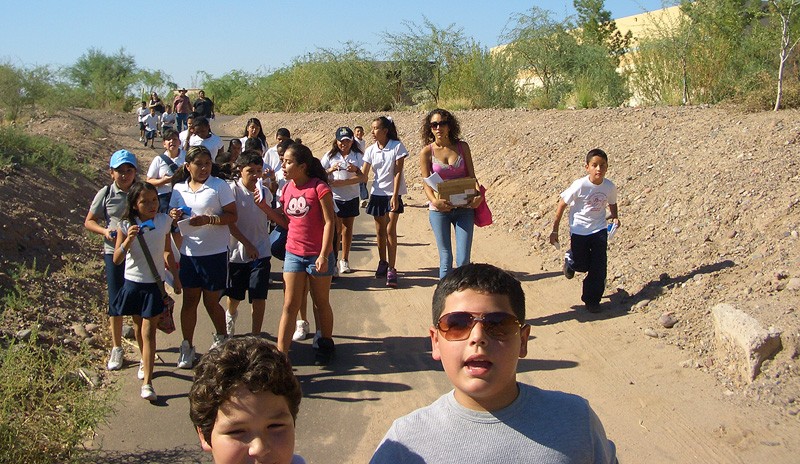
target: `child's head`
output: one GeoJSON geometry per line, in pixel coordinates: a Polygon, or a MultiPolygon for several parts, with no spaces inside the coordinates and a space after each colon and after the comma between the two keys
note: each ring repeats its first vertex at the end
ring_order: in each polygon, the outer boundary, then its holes
{"type": "MultiPolygon", "coordinates": [[[[189,149],[186,155],[184,168],[187,176],[194,181],[204,183],[211,174],[211,170],[213,165],[211,154],[207,148],[203,146],[194,146],[189,149]]],[[[176,179],[178,176],[174,176],[176,179]]]]}
{"type": "Polygon", "coordinates": [[[151,115],[155,115],[156,111],[156,106],[154,105],[150,105],[149,110],[151,115]]]}
{"type": "Polygon", "coordinates": [[[201,138],[209,138],[211,130],[210,128],[210,124],[207,118],[203,116],[199,116],[194,118],[192,128],[194,134],[201,138]]]}
{"type": "Polygon", "coordinates": [[[598,185],[602,183],[608,168],[608,156],[602,149],[596,148],[589,151],[586,156],[586,163],[585,168],[589,176],[589,180],[594,184],[598,185]]]}
{"type": "Polygon", "coordinates": [[[228,149],[228,154],[229,152],[231,157],[230,162],[235,162],[238,157],[242,152],[242,143],[240,139],[235,138],[230,141],[228,149]]]}
{"type": "Polygon", "coordinates": [[[265,139],[265,135],[263,134],[263,130],[262,125],[259,119],[254,117],[249,119],[246,124],[243,136],[250,138],[254,138],[265,139]]]}
{"type": "Polygon", "coordinates": [[[245,150],[238,158],[236,162],[242,181],[245,185],[253,185],[257,180],[261,178],[263,173],[263,159],[260,151],[250,150],[245,150]]]}
{"type": "Polygon", "coordinates": [[[364,134],[364,129],[362,126],[358,125],[356,126],[355,126],[353,130],[354,132],[354,136],[359,140],[363,138],[364,134]]]}
{"type": "Polygon", "coordinates": [[[244,151],[249,151],[253,150],[261,152],[263,157],[263,148],[264,146],[259,138],[247,138],[243,147],[244,151]]]}
{"type": "Polygon", "coordinates": [[[190,417],[198,433],[203,449],[212,454],[216,463],[245,462],[247,458],[259,458],[264,461],[290,463],[294,449],[295,423],[302,395],[299,382],[295,377],[288,359],[266,340],[253,336],[230,338],[218,348],[207,353],[195,367],[195,378],[189,393],[190,417]]]}
{"type": "Polygon", "coordinates": [[[280,127],[276,132],[276,139],[278,143],[284,140],[287,140],[291,138],[290,130],[284,127],[280,127]]]}
{"type": "Polygon", "coordinates": [[[441,361],[445,371],[455,389],[455,399],[469,409],[494,411],[510,404],[517,398],[516,369],[519,358],[526,356],[530,327],[525,324],[525,299],[520,282],[507,272],[489,264],[468,264],[455,269],[440,281],[434,293],[432,306],[433,326],[430,330],[433,358],[441,361]]]}
{"type": "MultiPolygon", "coordinates": [[[[276,146],[276,150],[281,160],[282,160],[284,155],[287,148],[293,144],[297,142],[291,139],[285,139],[277,144],[276,146]]],[[[298,143],[300,143],[298,138],[297,144],[298,143]]]]}
{"type": "Polygon", "coordinates": [[[109,164],[112,179],[120,190],[127,191],[136,179],[137,167],[137,162],[134,154],[126,150],[118,150],[112,154],[109,164]]]}
{"type": "MultiPolygon", "coordinates": [[[[331,154],[342,153],[349,153],[351,149],[358,146],[353,144],[353,140],[354,132],[348,127],[339,127],[335,132],[335,135],[330,152],[331,154]]],[[[357,149],[357,151],[361,151],[357,149]]]]}
{"type": "Polygon", "coordinates": [[[376,141],[383,143],[389,140],[399,140],[396,126],[393,120],[387,116],[381,116],[374,119],[371,126],[372,134],[376,141]]]}
{"type": "Polygon", "coordinates": [[[172,153],[177,153],[180,149],[180,140],[178,132],[172,129],[165,129],[162,134],[163,141],[163,145],[166,150],[172,153]]]}
{"type": "Polygon", "coordinates": [[[145,101],[141,101],[141,108],[146,108],[147,104],[147,102],[145,101]]]}
{"type": "Polygon", "coordinates": [[[136,181],[131,186],[127,194],[127,206],[126,210],[123,214],[123,219],[143,218],[148,219],[154,217],[158,210],[159,206],[158,193],[156,187],[149,183],[140,181],[136,181]]]}

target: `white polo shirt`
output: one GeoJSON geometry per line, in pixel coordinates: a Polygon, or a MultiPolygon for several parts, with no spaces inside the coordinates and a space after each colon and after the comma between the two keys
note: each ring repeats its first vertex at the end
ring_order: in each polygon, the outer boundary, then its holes
{"type": "MultiPolygon", "coordinates": [[[[408,156],[408,152],[405,146],[399,140],[389,140],[383,149],[378,148],[378,144],[375,143],[368,147],[364,155],[364,163],[369,163],[374,174],[371,194],[378,195],[389,196],[393,196],[394,170],[396,161],[408,156]]],[[[400,177],[399,195],[405,195],[407,192],[406,184],[402,173],[400,177]]]]}
{"type": "MultiPolygon", "coordinates": [[[[187,181],[176,184],[173,188],[173,192],[170,202],[170,208],[179,208],[187,206],[192,210],[192,216],[203,215],[221,215],[223,207],[235,201],[229,185],[224,181],[211,175],[196,192],[192,192],[187,181]]],[[[183,236],[180,253],[187,256],[204,256],[227,252],[230,239],[230,232],[227,225],[204,225],[189,228],[189,232],[183,236]]]]}

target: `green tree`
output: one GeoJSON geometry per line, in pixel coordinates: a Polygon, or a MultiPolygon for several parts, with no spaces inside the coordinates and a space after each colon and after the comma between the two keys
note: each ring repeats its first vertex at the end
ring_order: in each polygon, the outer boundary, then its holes
{"type": "Polygon", "coordinates": [[[567,23],[552,20],[552,12],[533,6],[528,12],[513,15],[509,23],[511,27],[502,36],[508,43],[505,51],[509,53],[524,80],[523,90],[530,95],[540,94],[539,102],[535,106],[552,107],[557,105],[569,86],[567,70],[578,46],[578,42],[568,31],[567,23]]]}
{"type": "Polygon", "coordinates": [[[446,28],[440,28],[423,16],[423,24],[405,22],[406,32],[393,34],[389,33],[384,33],[384,39],[390,50],[390,58],[398,63],[402,85],[413,91],[424,91],[438,105],[441,89],[454,65],[467,50],[469,45],[462,28],[456,28],[453,23],[446,28]]]}
{"type": "Polygon", "coordinates": [[[611,13],[605,9],[604,0],[573,0],[573,4],[576,10],[578,19],[577,26],[580,30],[581,37],[584,43],[602,46],[606,48],[617,65],[621,56],[627,52],[633,37],[629,30],[624,36],[616,27],[616,23],[611,17],[611,13]]]}
{"type": "Polygon", "coordinates": [[[458,102],[469,108],[507,108],[515,106],[517,98],[516,78],[517,71],[507,54],[499,53],[492,53],[474,42],[469,49],[453,67],[452,78],[447,81],[442,89],[442,100],[458,102]]]}
{"type": "Polygon", "coordinates": [[[783,88],[785,67],[791,52],[796,46],[800,40],[800,34],[797,27],[798,17],[798,13],[800,13],[800,1],[796,0],[770,0],[769,3],[771,15],[779,21],[777,21],[780,25],[779,60],[777,76],[777,93],[774,107],[774,111],[780,110],[783,94],[783,88]]]}
{"type": "Polygon", "coordinates": [[[114,55],[108,55],[97,49],[91,48],[78,59],[75,64],[66,69],[66,75],[73,84],[86,91],[90,100],[86,105],[91,107],[108,108],[113,104],[118,105],[125,101],[130,89],[138,81],[139,76],[134,58],[121,49],[114,55]]]}

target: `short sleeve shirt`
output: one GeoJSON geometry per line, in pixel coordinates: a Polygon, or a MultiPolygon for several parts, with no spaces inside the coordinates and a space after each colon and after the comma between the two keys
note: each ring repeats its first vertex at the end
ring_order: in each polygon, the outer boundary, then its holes
{"type": "MultiPolygon", "coordinates": [[[[161,156],[156,156],[151,163],[147,173],[147,179],[160,179],[167,176],[172,176],[174,173],[161,156]]],[[[163,155],[172,160],[175,165],[179,167],[185,164],[185,151],[181,149],[177,158],[172,159],[166,150],[163,155]]],[[[171,193],[172,189],[170,182],[157,187],[157,192],[159,195],[171,193]]]]}
{"type": "MultiPolygon", "coordinates": [[[[119,224],[121,218],[127,207],[127,192],[120,190],[115,182],[108,186],[101,188],[96,194],[90,207],[90,211],[97,220],[98,224],[104,224],[109,229],[116,230],[119,224]],[[110,192],[106,189],[110,188],[110,192]]],[[[114,242],[109,241],[103,238],[103,250],[104,254],[113,254],[115,246],[114,242]]]]}
{"type": "MultiPolygon", "coordinates": [[[[229,185],[221,179],[211,176],[206,181],[195,193],[189,188],[188,181],[176,184],[173,188],[173,192],[170,202],[170,208],[180,208],[186,206],[192,209],[192,216],[201,215],[222,215],[223,207],[235,201],[229,185]]],[[[181,254],[189,256],[206,256],[226,252],[230,241],[230,233],[227,225],[204,225],[192,228],[191,234],[184,235],[180,251],[181,254]]]]}
{"type": "MultiPolygon", "coordinates": [[[[254,194],[242,185],[241,180],[237,180],[236,182],[229,184],[235,199],[238,218],[236,224],[239,231],[258,249],[258,258],[271,257],[271,246],[269,236],[269,220],[266,215],[256,204],[254,200],[254,194]]],[[[252,261],[246,253],[244,245],[231,235],[229,247],[231,251],[230,262],[235,263],[246,263],[252,261]]],[[[272,200],[272,193],[259,182],[256,188],[261,189],[261,195],[269,205],[272,200]]]]}
{"type": "Polygon", "coordinates": [[[590,235],[607,227],[606,208],[609,204],[617,204],[617,191],[615,185],[605,177],[600,185],[595,185],[585,176],[573,182],[559,197],[569,206],[570,232],[577,235],[590,235]]]}
{"type": "Polygon", "coordinates": [[[220,137],[215,134],[211,134],[208,138],[204,139],[196,135],[191,135],[189,142],[189,146],[203,146],[207,148],[211,154],[212,162],[214,162],[219,151],[219,150],[224,148],[224,143],[220,137]]]}
{"type": "Polygon", "coordinates": [[[327,184],[316,178],[312,178],[302,186],[297,187],[293,181],[288,181],[284,186],[281,198],[281,203],[285,214],[289,221],[289,227],[287,237],[286,250],[298,256],[310,256],[319,255],[322,249],[323,232],[325,222],[321,202],[321,198],[331,193],[331,189],[327,184]]]}
{"type": "MultiPolygon", "coordinates": [[[[331,175],[334,180],[345,180],[355,177],[357,173],[346,171],[347,164],[352,164],[360,169],[363,165],[363,154],[351,150],[345,158],[341,153],[334,154],[328,153],[324,155],[321,161],[322,166],[327,170],[335,165],[339,164],[340,168],[331,175]]],[[[334,199],[340,201],[347,201],[359,197],[360,193],[360,188],[358,184],[336,187],[332,187],[333,195],[334,199]]]]}
{"type": "MultiPolygon", "coordinates": [[[[393,195],[395,169],[395,165],[397,161],[408,156],[408,152],[405,146],[399,140],[389,140],[381,150],[376,143],[367,148],[364,158],[364,162],[370,164],[371,168],[374,172],[374,176],[371,193],[378,195],[389,196],[393,195]]],[[[401,173],[400,180],[400,185],[398,191],[398,195],[405,195],[407,192],[405,181],[401,173]]]]}
{"type": "MultiPolygon", "coordinates": [[[[140,228],[140,233],[145,241],[161,280],[165,278],[164,252],[166,241],[166,237],[171,228],[172,220],[167,214],[157,213],[153,220],[156,228],[148,229],[140,228]]],[[[126,256],[124,278],[129,281],[140,283],[153,283],[157,282],[149,266],[138,238],[135,238],[126,256]]],[[[127,235],[127,231],[131,224],[127,219],[121,222],[122,235],[127,235]]],[[[136,220],[137,225],[142,221],[136,220]]]]}

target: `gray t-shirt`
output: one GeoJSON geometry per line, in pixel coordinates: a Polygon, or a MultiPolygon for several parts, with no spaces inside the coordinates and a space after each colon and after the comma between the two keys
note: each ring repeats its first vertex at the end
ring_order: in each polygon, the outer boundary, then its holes
{"type": "MultiPolygon", "coordinates": [[[[110,186],[111,192],[108,191],[109,185],[100,189],[95,196],[90,207],[90,211],[97,219],[98,224],[103,225],[112,230],[116,230],[121,218],[127,207],[127,193],[119,189],[114,181],[110,186]]],[[[115,243],[109,241],[104,238],[103,250],[104,254],[113,254],[115,243]]]]}
{"type": "Polygon", "coordinates": [[[616,463],[615,446],[606,436],[602,424],[585,399],[568,393],[545,390],[519,383],[520,392],[515,401],[505,408],[492,412],[473,411],[462,406],[455,400],[453,392],[444,395],[432,404],[395,420],[370,461],[374,463],[446,463],[463,464],[468,462],[553,464],[580,463],[616,463]]]}

